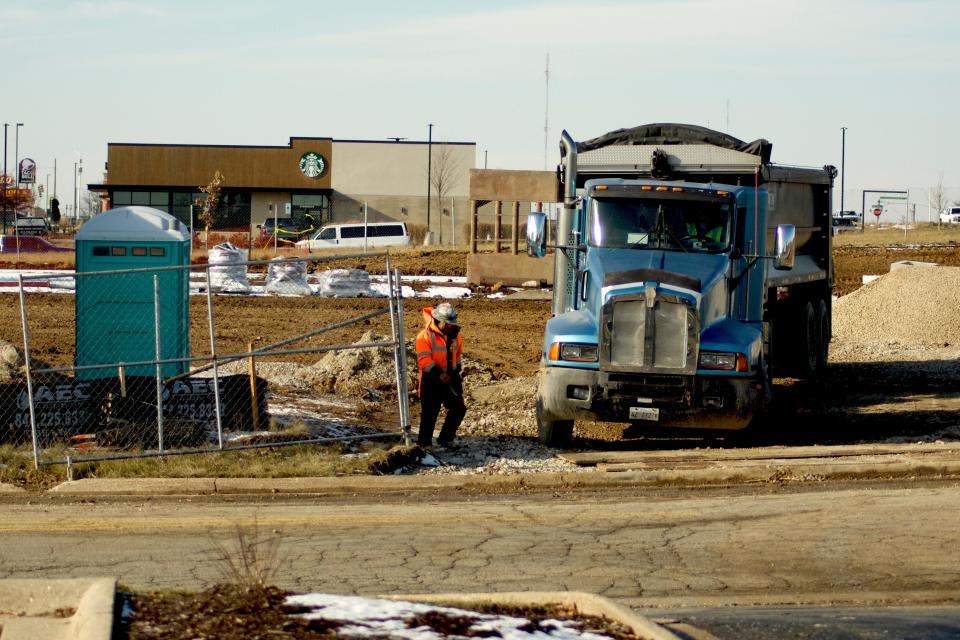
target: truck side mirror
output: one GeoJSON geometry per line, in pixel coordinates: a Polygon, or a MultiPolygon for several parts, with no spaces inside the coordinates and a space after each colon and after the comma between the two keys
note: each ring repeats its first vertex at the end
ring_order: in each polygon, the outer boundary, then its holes
{"type": "Polygon", "coordinates": [[[546,254],[546,239],[545,235],[546,221],[546,215],[542,212],[529,212],[527,220],[526,232],[527,250],[528,257],[544,257],[546,254]]]}
{"type": "Polygon", "coordinates": [[[793,268],[795,257],[795,226],[791,224],[779,224],[776,229],[776,247],[774,268],[778,270],[788,270],[793,268]]]}

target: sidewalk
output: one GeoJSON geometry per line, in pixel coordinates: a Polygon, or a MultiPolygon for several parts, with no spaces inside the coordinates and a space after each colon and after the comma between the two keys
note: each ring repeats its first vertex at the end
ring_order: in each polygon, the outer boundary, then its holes
{"type": "Polygon", "coordinates": [[[816,482],[864,479],[891,479],[960,477],[960,443],[927,443],[899,445],[856,445],[801,447],[773,447],[742,450],[702,450],[562,453],[561,457],[584,467],[596,467],[595,471],[572,473],[545,473],[494,475],[408,475],[305,478],[196,478],[88,479],[66,482],[51,489],[50,494],[69,495],[132,496],[296,494],[331,496],[447,493],[482,494],[656,486],[701,486],[772,482],[816,482]]]}
{"type": "Polygon", "coordinates": [[[0,623],[3,640],[111,640],[116,592],[116,578],[88,578],[84,579],[42,580],[0,580],[0,623]]]}

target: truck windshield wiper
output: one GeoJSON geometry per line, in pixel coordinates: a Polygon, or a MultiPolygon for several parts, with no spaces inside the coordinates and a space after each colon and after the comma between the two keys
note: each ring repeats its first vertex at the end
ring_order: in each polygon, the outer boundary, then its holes
{"type": "Polygon", "coordinates": [[[689,251],[684,245],[674,234],[667,223],[666,225],[664,207],[660,204],[657,210],[657,215],[652,232],[654,233],[657,240],[657,249],[670,249],[667,245],[667,237],[675,243],[675,245],[685,252],[689,251]]]}

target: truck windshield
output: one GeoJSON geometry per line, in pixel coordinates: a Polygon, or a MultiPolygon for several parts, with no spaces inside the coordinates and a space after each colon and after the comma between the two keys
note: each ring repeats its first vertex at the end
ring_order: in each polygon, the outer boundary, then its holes
{"type": "Polygon", "coordinates": [[[724,252],[729,247],[731,222],[730,205],[727,201],[673,198],[592,198],[589,226],[589,243],[593,246],[607,248],[625,248],[662,249],[691,252],[712,253],[724,252]]]}

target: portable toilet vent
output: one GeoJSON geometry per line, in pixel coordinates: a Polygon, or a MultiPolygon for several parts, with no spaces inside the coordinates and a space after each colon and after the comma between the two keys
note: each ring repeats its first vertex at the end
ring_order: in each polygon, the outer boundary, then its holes
{"type": "MultiPolygon", "coordinates": [[[[184,224],[168,213],[149,207],[132,206],[109,210],[90,219],[78,231],[75,238],[76,254],[76,284],[75,305],[76,349],[75,360],[77,366],[142,362],[156,360],[156,338],[154,276],[158,276],[160,360],[189,357],[189,269],[149,270],[160,267],[188,266],[190,262],[190,234],[184,224]],[[86,276],[80,274],[148,268],[149,271],[86,276]]],[[[118,377],[118,366],[78,370],[77,378],[88,379],[118,377]]],[[[161,365],[161,375],[168,377],[188,371],[189,363],[180,361],[161,365]]],[[[125,366],[126,376],[156,376],[156,365],[125,366]]]]}

